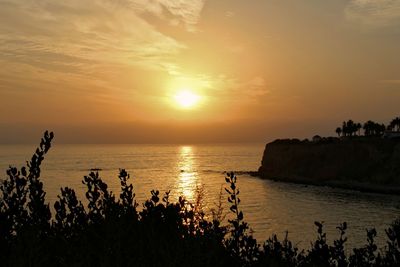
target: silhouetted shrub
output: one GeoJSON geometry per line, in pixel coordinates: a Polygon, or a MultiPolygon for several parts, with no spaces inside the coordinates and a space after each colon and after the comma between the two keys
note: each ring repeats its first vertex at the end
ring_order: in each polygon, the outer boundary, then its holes
{"type": "Polygon", "coordinates": [[[128,183],[130,176],[124,169],[120,170],[119,176],[121,187],[121,192],[118,199],[102,180],[98,172],[91,172],[82,180],[87,189],[85,194],[88,204],[86,208],[77,198],[74,190],[67,187],[61,189],[61,193],[54,204],[55,216],[51,216],[40,179],[40,166],[50,147],[53,134],[46,132],[38,148],[27,166],[20,169],[10,167],[7,171],[7,177],[0,184],[0,262],[2,266],[205,266],[397,266],[400,261],[400,220],[396,220],[386,231],[388,245],[379,252],[374,242],[377,232],[373,229],[367,230],[367,244],[360,248],[354,248],[350,256],[345,253],[347,223],[337,226],[339,237],[331,246],[327,244],[322,222],[315,222],[317,229],[317,237],[308,251],[298,250],[288,238],[288,234],[281,242],[275,234],[261,245],[249,233],[249,227],[240,208],[239,190],[236,183],[237,179],[234,173],[228,173],[226,177],[228,199],[232,216],[227,225],[223,225],[222,206],[220,202],[211,219],[207,220],[201,206],[201,188],[195,203],[189,203],[181,196],[176,203],[169,201],[169,191],[162,196],[158,190],[152,190],[150,198],[143,204],[143,208],[138,211],[132,184],[128,183]]]}

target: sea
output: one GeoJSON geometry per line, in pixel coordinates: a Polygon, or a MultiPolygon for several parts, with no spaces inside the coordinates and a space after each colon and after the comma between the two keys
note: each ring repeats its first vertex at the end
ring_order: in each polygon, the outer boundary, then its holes
{"type": "MultiPolygon", "coordinates": [[[[120,192],[118,174],[121,168],[128,170],[140,209],[145,200],[151,198],[150,190],[159,190],[161,195],[170,190],[170,201],[177,201],[181,195],[191,202],[195,202],[200,193],[203,207],[207,217],[222,203],[225,224],[230,215],[227,200],[228,196],[224,189],[227,185],[225,181],[226,173],[232,171],[236,172],[241,201],[240,206],[244,213],[244,218],[250,225],[250,232],[261,244],[275,233],[282,240],[287,234],[289,239],[301,249],[309,249],[312,241],[316,239],[317,234],[314,221],[323,221],[329,244],[340,235],[336,227],[341,223],[347,222],[347,249],[364,246],[366,242],[366,229],[377,228],[377,244],[381,247],[386,245],[385,229],[400,215],[400,196],[360,192],[335,188],[277,182],[252,176],[247,173],[256,170],[260,166],[265,144],[255,144],[153,145],[149,144],[107,145],[76,145],[54,144],[46,156],[42,166],[41,178],[46,192],[46,200],[52,206],[60,193],[60,187],[69,187],[74,189],[85,205],[85,186],[82,182],[84,176],[89,174],[92,169],[98,169],[101,177],[108,185],[110,190],[118,196],[120,192]]],[[[23,167],[36,149],[36,145],[0,145],[0,179],[5,179],[8,166],[23,167]]]]}

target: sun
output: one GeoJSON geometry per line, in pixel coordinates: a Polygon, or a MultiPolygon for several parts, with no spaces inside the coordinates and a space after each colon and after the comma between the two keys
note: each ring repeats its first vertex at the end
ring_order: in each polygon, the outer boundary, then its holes
{"type": "Polygon", "coordinates": [[[192,92],[189,90],[181,90],[183,91],[179,91],[174,97],[175,100],[179,107],[188,109],[194,107],[199,101],[200,97],[196,94],[192,92]]]}

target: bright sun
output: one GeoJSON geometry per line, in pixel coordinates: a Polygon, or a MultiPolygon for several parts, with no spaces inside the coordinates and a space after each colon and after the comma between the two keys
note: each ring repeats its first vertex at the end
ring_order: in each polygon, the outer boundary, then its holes
{"type": "Polygon", "coordinates": [[[194,106],[198,103],[200,97],[192,92],[188,90],[183,90],[179,92],[174,96],[174,97],[179,106],[183,108],[190,108],[194,106]]]}

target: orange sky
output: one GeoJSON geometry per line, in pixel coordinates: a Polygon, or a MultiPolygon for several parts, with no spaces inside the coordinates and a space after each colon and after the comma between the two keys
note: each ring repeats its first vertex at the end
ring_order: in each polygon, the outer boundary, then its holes
{"type": "Polygon", "coordinates": [[[340,0],[334,1],[306,0],[293,1],[189,0],[119,0],[65,1],[43,0],[18,1],[14,0],[0,0],[0,143],[35,142],[44,129],[55,130],[59,142],[141,143],[262,142],[281,137],[310,137],[315,134],[334,135],[334,130],[345,118],[360,121],[370,119],[386,123],[399,114],[400,84],[400,0],[340,0]],[[184,109],[177,104],[174,97],[180,90],[189,90],[198,96],[199,100],[192,108],[184,109]]]}

